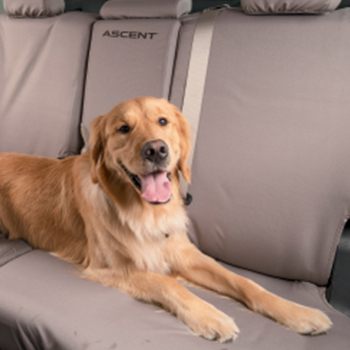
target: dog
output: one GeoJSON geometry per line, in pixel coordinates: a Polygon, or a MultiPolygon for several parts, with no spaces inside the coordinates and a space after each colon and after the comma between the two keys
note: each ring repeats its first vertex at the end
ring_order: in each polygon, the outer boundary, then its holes
{"type": "Polygon", "coordinates": [[[213,259],[201,253],[189,240],[186,232],[189,221],[180,192],[180,172],[187,183],[191,182],[191,172],[187,164],[190,151],[190,127],[185,118],[176,107],[165,100],[151,97],[141,97],[123,102],[106,114],[95,119],[91,124],[90,148],[85,153],[60,160],[43,157],[6,153],[0,154],[0,218],[1,228],[10,239],[22,238],[35,247],[49,251],[61,258],[76,264],[82,277],[123,291],[136,299],[160,305],[186,324],[194,333],[208,339],[226,342],[236,338],[240,331],[233,320],[225,314],[193,294],[177,280],[178,276],[190,282],[239,301],[255,312],[262,314],[299,333],[313,335],[327,332],[332,324],[328,317],[321,311],[296,304],[272,294],[254,282],[228,271],[213,259]]]}

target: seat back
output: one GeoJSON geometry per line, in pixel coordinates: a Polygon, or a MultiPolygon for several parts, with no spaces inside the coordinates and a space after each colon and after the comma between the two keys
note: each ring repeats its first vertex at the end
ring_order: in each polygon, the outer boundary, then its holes
{"type": "Polygon", "coordinates": [[[50,1],[9,1],[4,1],[4,6],[7,13],[0,16],[0,151],[17,152],[55,157],[65,157],[78,152],[81,145],[79,133],[85,72],[91,29],[95,16],[90,14],[74,13],[60,14],[64,7],[64,2],[60,0],[50,1]]]}
{"type": "MultiPolygon", "coordinates": [[[[189,189],[194,199],[188,210],[192,223],[192,237],[204,252],[226,262],[252,270],[279,277],[310,281],[325,286],[330,275],[336,247],[344,225],[350,214],[350,137],[350,107],[348,93],[350,86],[347,69],[350,56],[350,9],[338,10],[328,15],[314,16],[248,16],[239,10],[226,9],[219,14],[214,30],[196,147],[194,155],[192,184],[189,189]]],[[[184,19],[182,24],[171,101],[181,108],[188,64],[197,14],[184,19]]]]}
{"type": "Polygon", "coordinates": [[[87,76],[83,121],[84,129],[87,129],[91,121],[96,117],[107,112],[122,101],[139,96],[151,96],[168,98],[172,75],[180,22],[178,18],[181,14],[190,10],[191,2],[187,0],[171,0],[161,1],[155,0],[151,1],[107,1],[101,9],[102,20],[95,23],[92,38],[87,76]]]}

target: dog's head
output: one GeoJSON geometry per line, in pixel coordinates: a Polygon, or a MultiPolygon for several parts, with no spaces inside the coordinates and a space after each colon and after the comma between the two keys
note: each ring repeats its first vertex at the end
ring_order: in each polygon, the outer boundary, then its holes
{"type": "Polygon", "coordinates": [[[106,114],[95,119],[91,125],[91,148],[90,152],[91,162],[91,176],[94,183],[99,182],[99,172],[103,166],[111,173],[118,174],[118,180],[129,182],[145,201],[154,204],[164,204],[170,201],[172,196],[172,175],[177,175],[177,171],[181,171],[185,180],[190,183],[191,173],[187,164],[190,148],[190,137],[189,124],[177,108],[165,100],[151,97],[141,97],[123,102],[106,114]]]}

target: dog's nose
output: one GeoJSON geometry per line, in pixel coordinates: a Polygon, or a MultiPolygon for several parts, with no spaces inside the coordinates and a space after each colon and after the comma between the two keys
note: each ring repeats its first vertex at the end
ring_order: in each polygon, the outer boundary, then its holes
{"type": "Polygon", "coordinates": [[[160,140],[153,140],[155,141],[150,141],[146,142],[142,148],[141,153],[143,159],[149,161],[153,163],[159,163],[163,160],[167,158],[169,154],[169,149],[167,145],[164,141],[160,140]]]}

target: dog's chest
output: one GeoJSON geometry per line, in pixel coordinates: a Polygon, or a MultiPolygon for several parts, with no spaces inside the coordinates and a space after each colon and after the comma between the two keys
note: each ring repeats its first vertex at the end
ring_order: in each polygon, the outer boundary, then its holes
{"type": "Polygon", "coordinates": [[[137,239],[134,244],[129,247],[129,253],[133,260],[137,268],[141,270],[145,270],[162,274],[167,275],[170,271],[170,267],[166,259],[165,252],[165,248],[167,243],[167,239],[164,233],[161,237],[150,239],[144,239],[141,241],[137,239]]]}
{"type": "Polygon", "coordinates": [[[128,222],[135,238],[135,245],[130,247],[130,253],[137,268],[163,274],[168,274],[171,269],[168,262],[166,254],[166,247],[170,236],[175,236],[184,232],[186,232],[186,218],[181,211],[178,215],[167,217],[149,217],[145,220],[141,220],[136,223],[131,220],[128,222]]]}
{"type": "Polygon", "coordinates": [[[92,197],[91,203],[93,207],[94,216],[96,220],[96,225],[100,228],[99,241],[104,237],[110,237],[106,241],[104,248],[109,252],[110,262],[112,264],[120,262],[120,259],[114,259],[119,253],[125,258],[132,260],[138,270],[145,270],[162,274],[169,274],[171,267],[169,264],[165,253],[168,240],[167,236],[176,236],[177,234],[186,232],[188,218],[183,208],[175,205],[169,210],[144,210],[143,207],[136,204],[130,208],[117,208],[107,197],[100,186],[94,185],[85,193],[92,197]]]}

